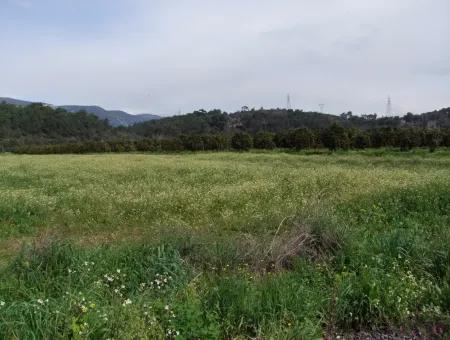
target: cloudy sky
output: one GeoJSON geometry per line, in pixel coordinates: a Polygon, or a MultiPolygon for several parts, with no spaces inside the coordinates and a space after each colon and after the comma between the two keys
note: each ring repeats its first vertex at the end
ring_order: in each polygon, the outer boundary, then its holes
{"type": "Polygon", "coordinates": [[[201,108],[234,111],[245,105],[252,107],[286,107],[286,94],[290,93],[293,108],[317,111],[319,102],[325,104],[325,111],[336,114],[350,110],[356,113],[384,112],[388,95],[392,96],[394,112],[422,112],[450,106],[450,0],[45,0],[0,0],[0,95],[58,104],[96,104],[108,108],[124,109],[134,113],[144,112],[169,115],[201,108]]]}

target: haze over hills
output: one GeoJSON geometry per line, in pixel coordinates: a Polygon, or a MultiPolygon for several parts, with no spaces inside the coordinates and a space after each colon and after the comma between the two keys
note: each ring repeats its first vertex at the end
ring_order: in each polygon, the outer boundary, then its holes
{"type": "MultiPolygon", "coordinates": [[[[157,115],[151,114],[138,114],[134,115],[120,110],[107,110],[99,106],[68,105],[56,106],[50,104],[46,104],[52,107],[58,107],[66,110],[73,113],[81,111],[85,111],[90,114],[94,115],[101,119],[107,119],[110,125],[115,127],[120,126],[130,126],[139,123],[151,120],[160,119],[161,117],[157,115]]],[[[5,97],[0,97],[0,103],[4,102],[8,104],[16,105],[21,106],[26,106],[32,104],[33,102],[21,100],[5,97]]]]}
{"type": "Polygon", "coordinates": [[[93,114],[102,119],[107,119],[111,126],[130,126],[139,123],[151,120],[160,119],[161,117],[157,115],[149,114],[138,114],[134,115],[120,110],[106,110],[101,107],[97,106],[90,106],[68,105],[58,106],[70,112],[74,112],[85,111],[88,113],[93,114]]]}

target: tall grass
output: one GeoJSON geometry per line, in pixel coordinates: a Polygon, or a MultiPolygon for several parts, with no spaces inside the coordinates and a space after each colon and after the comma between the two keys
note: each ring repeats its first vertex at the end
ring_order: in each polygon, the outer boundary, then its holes
{"type": "Polygon", "coordinates": [[[1,156],[0,230],[5,258],[0,275],[0,339],[135,339],[294,338],[311,339],[361,331],[402,329],[405,335],[418,328],[428,337],[444,337],[449,328],[450,290],[450,158],[448,153],[399,155],[386,151],[379,155],[367,153],[302,155],[281,153],[158,155],[30,156],[1,156]],[[17,250],[23,240],[26,245],[17,250]]]}

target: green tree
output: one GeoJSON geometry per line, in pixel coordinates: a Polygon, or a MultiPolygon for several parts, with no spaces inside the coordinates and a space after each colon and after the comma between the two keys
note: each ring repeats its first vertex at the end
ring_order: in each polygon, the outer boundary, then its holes
{"type": "Polygon", "coordinates": [[[356,134],[353,138],[353,147],[357,149],[364,149],[370,146],[370,137],[368,133],[360,131],[360,132],[356,134]]]}
{"type": "Polygon", "coordinates": [[[231,145],[233,149],[240,151],[248,151],[253,145],[252,137],[249,134],[245,133],[237,133],[232,137],[231,141],[231,145]]]}
{"type": "Polygon", "coordinates": [[[274,140],[274,134],[266,132],[258,132],[254,137],[254,147],[258,149],[274,149],[276,146],[274,140]]]}
{"type": "Polygon", "coordinates": [[[305,128],[300,128],[295,130],[294,130],[291,135],[290,140],[291,147],[292,147],[298,150],[303,149],[307,149],[311,148],[315,146],[315,136],[313,132],[309,129],[305,128]]]}
{"type": "Polygon", "coordinates": [[[334,151],[340,148],[344,149],[344,150],[348,149],[350,145],[350,141],[347,133],[345,129],[341,126],[335,123],[333,123],[329,128],[325,130],[322,136],[322,141],[323,145],[329,149],[329,150],[334,151]]]}
{"type": "Polygon", "coordinates": [[[426,146],[428,147],[430,152],[434,152],[436,149],[440,144],[442,140],[442,136],[439,130],[435,129],[429,129],[424,132],[424,137],[426,146]]]}

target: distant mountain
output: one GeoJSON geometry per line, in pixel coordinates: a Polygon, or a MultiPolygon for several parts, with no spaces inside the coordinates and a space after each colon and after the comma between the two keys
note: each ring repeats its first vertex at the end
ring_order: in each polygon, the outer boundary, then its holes
{"type": "MultiPolygon", "coordinates": [[[[161,117],[157,115],[149,114],[140,114],[134,115],[123,111],[115,110],[106,110],[101,107],[97,106],[65,105],[57,107],[64,109],[69,112],[76,113],[74,112],[85,111],[90,114],[94,115],[101,119],[107,119],[110,125],[115,127],[120,126],[129,126],[146,121],[160,119],[161,117]]],[[[0,97],[0,103],[5,102],[5,103],[20,106],[26,106],[32,104],[33,102],[26,101],[10,98],[4,97],[0,97]]],[[[46,104],[48,105],[53,107],[51,104],[46,104]]]]}
{"type": "Polygon", "coordinates": [[[141,114],[133,115],[123,111],[117,110],[106,110],[98,106],[86,106],[68,105],[58,106],[70,112],[86,111],[88,113],[93,114],[102,119],[107,119],[111,126],[129,126],[146,121],[160,119],[161,117],[156,115],[150,114],[141,114]]]}
{"type": "Polygon", "coordinates": [[[33,102],[21,100],[16,99],[12,98],[4,97],[0,97],[0,103],[2,103],[4,102],[8,104],[20,106],[26,106],[32,104],[33,102]]]}

